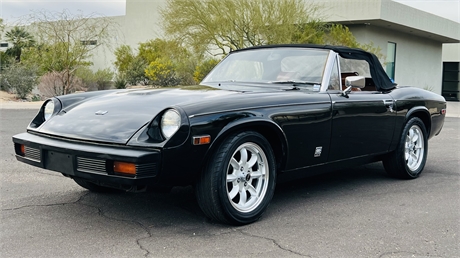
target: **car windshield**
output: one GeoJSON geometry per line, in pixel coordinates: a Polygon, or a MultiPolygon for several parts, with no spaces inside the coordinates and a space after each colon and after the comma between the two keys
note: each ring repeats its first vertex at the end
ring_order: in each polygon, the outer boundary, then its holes
{"type": "Polygon", "coordinates": [[[246,87],[283,87],[285,88],[290,85],[295,87],[318,90],[321,83],[323,74],[329,51],[324,50],[301,48],[289,48],[265,48],[248,50],[232,53],[215,67],[201,83],[205,85],[222,87],[242,84],[246,87]]]}

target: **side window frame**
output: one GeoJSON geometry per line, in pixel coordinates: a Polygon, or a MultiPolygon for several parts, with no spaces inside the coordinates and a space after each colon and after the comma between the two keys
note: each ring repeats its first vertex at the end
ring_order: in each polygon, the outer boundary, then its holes
{"type": "Polygon", "coordinates": [[[339,92],[342,90],[341,73],[339,60],[338,55],[337,53],[331,50],[328,59],[327,63],[327,67],[325,68],[323,78],[321,90],[323,92],[339,92]],[[329,89],[330,81],[335,67],[336,67],[336,71],[338,74],[338,82],[339,88],[337,89],[329,89]]]}
{"type": "Polygon", "coordinates": [[[336,55],[334,59],[330,74],[329,78],[328,89],[327,89],[328,91],[339,90],[339,92],[342,88],[341,75],[340,73],[339,60],[336,55]],[[332,79],[333,81],[333,77],[334,73],[336,73],[337,87],[339,88],[334,88],[330,89],[329,87],[331,84],[332,79]]]}

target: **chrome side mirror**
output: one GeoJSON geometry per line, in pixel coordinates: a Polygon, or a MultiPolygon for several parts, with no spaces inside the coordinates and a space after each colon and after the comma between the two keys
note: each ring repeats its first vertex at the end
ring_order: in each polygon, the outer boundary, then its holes
{"type": "Polygon", "coordinates": [[[350,87],[364,88],[365,86],[365,77],[363,76],[349,76],[345,78],[345,86],[348,87],[352,86],[350,87]]]}
{"type": "Polygon", "coordinates": [[[364,88],[365,86],[365,77],[363,76],[349,76],[345,78],[345,86],[347,87],[341,94],[341,96],[348,98],[349,93],[351,92],[353,87],[358,88],[364,88]]]}

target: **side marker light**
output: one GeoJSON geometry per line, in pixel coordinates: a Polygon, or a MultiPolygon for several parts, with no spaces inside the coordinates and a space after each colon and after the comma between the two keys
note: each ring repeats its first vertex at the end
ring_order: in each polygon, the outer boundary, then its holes
{"type": "Polygon", "coordinates": [[[193,139],[193,145],[203,145],[210,144],[211,142],[211,136],[209,135],[204,135],[202,136],[194,136],[193,139]]]}

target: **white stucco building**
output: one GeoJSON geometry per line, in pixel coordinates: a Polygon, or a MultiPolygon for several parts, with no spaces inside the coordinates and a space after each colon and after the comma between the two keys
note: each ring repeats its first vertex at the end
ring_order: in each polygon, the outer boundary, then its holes
{"type": "MultiPolygon", "coordinates": [[[[459,44],[452,44],[460,42],[460,24],[456,22],[389,0],[326,0],[321,2],[324,6],[323,14],[327,21],[341,23],[348,26],[359,42],[364,43],[372,42],[381,48],[383,54],[387,55],[386,65],[387,71],[398,85],[409,85],[424,88],[440,94],[443,92],[443,60],[451,62],[459,62],[459,44]],[[445,47],[443,53],[443,43],[451,43],[445,47]]],[[[138,43],[163,36],[159,9],[165,5],[166,0],[126,0],[126,16],[113,17],[119,24],[123,36],[117,39],[117,44],[127,44],[136,49],[138,43]]],[[[113,56],[108,50],[95,56],[94,63],[96,67],[107,67],[113,63],[113,56]]],[[[447,85],[454,91],[460,88],[457,81],[457,86],[447,85]]]]}

